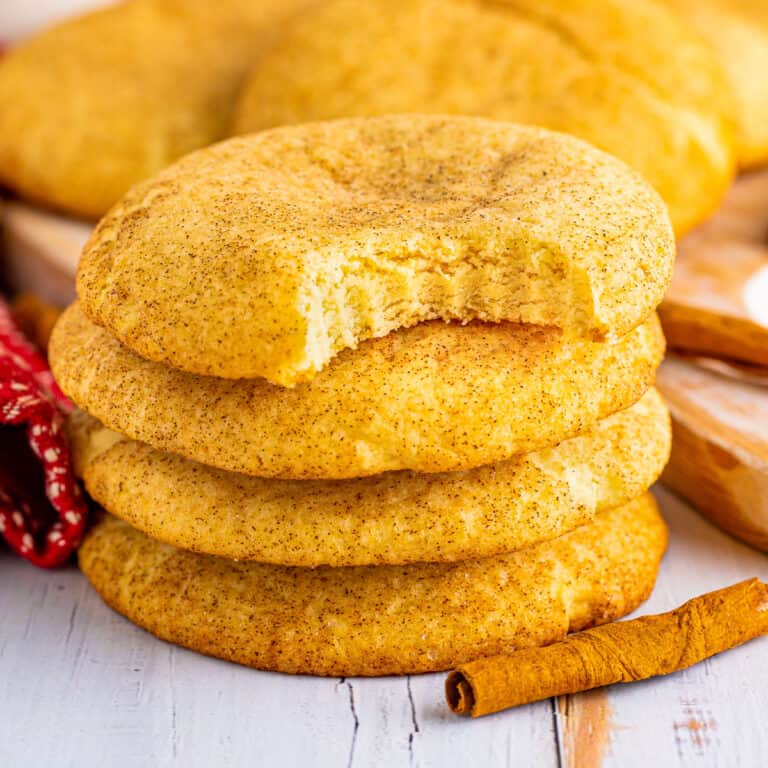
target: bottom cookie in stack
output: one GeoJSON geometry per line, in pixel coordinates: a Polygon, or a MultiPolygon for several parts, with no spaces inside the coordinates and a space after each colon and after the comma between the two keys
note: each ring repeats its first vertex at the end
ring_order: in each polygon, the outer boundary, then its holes
{"type": "Polygon", "coordinates": [[[506,555],[456,563],[312,569],[243,562],[189,552],[158,542],[112,516],[106,516],[91,531],[80,550],[80,567],[109,606],[159,637],[200,652],[266,670],[336,676],[401,674],[442,670],[470,660],[519,648],[552,643],[575,631],[621,617],[639,605],[651,592],[667,539],[666,528],[650,493],[601,515],[594,521],[558,538],[506,555]]]}

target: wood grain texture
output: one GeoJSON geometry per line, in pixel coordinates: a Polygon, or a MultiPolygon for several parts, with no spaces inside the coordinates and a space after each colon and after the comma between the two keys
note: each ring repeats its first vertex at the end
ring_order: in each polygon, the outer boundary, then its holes
{"type": "Polygon", "coordinates": [[[766,365],[768,361],[768,170],[743,175],[738,179],[717,213],[680,242],[673,281],[659,311],[670,347],[766,365]]]}
{"type": "Polygon", "coordinates": [[[563,727],[560,736],[563,746],[564,763],[571,768],[592,768],[600,764],[604,760],[614,726],[612,709],[609,700],[608,689],[602,688],[588,691],[578,695],[559,696],[557,700],[558,711],[563,727]]]}
{"type": "Polygon", "coordinates": [[[8,202],[2,208],[3,268],[10,287],[15,290],[34,292],[46,301],[63,308],[75,298],[75,273],[81,250],[91,232],[93,225],[48,212],[22,202],[8,202]]]}
{"type": "MultiPolygon", "coordinates": [[[[652,766],[762,766],[768,753],[768,733],[758,724],[768,682],[768,639],[763,638],[676,674],[635,684],[614,686],[608,690],[613,714],[613,725],[603,765],[607,768],[645,768],[652,766]]],[[[768,573],[768,561],[764,555],[720,533],[705,519],[694,514],[686,504],[662,489],[657,494],[671,528],[670,548],[656,590],[637,614],[658,613],[681,604],[696,595],[754,576],[765,578],[768,573]]]]}
{"type": "MultiPolygon", "coordinates": [[[[22,768],[52,765],[77,768],[159,765],[198,766],[421,766],[425,768],[461,765],[591,768],[598,764],[608,767],[760,765],[768,751],[768,734],[762,726],[762,713],[768,705],[768,640],[758,640],[677,675],[571,697],[562,705],[547,701],[473,721],[453,716],[444,705],[441,674],[403,678],[323,680],[255,672],[161,643],[105,608],[76,569],[41,573],[2,551],[0,561],[0,763],[22,768]]],[[[768,577],[768,559],[723,534],[672,495],[660,489],[658,496],[672,529],[671,544],[657,588],[640,613],[665,611],[700,593],[752,576],[768,577]]]]}
{"type": "Polygon", "coordinates": [[[657,383],[669,406],[673,428],[673,445],[671,458],[663,476],[668,485],[694,503],[697,508],[730,533],[762,549],[768,549],[768,387],[736,379],[676,358],[668,358],[659,370],[657,383]]]}

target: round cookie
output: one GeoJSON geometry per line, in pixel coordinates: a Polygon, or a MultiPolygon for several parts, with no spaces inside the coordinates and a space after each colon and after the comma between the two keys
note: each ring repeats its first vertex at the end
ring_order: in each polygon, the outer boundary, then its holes
{"type": "Polygon", "coordinates": [[[768,4],[763,0],[665,0],[674,8],[702,35],[718,54],[735,98],[737,125],[737,158],[742,167],[748,168],[768,165],[768,53],[768,4]]]}
{"type": "Polygon", "coordinates": [[[622,335],[638,325],[661,300],[671,277],[675,245],[664,204],[650,187],[622,163],[573,138],[534,128],[473,118],[410,115],[352,120],[290,127],[232,140],[196,152],[133,190],[100,222],[83,253],[76,282],[83,312],[140,355],[194,373],[232,378],[263,378],[286,387],[313,377],[335,354],[362,341],[430,319],[522,322],[557,327],[578,338],[622,335]]]}
{"type": "Polygon", "coordinates": [[[663,335],[655,315],[630,334],[608,343],[565,339],[554,329],[499,323],[448,324],[438,321],[423,323],[362,343],[358,349],[344,351],[311,381],[290,389],[270,384],[261,379],[236,381],[190,374],[141,358],[84,317],[76,303],[63,313],[51,337],[48,357],[61,388],[83,409],[115,431],[159,449],[174,452],[211,466],[263,477],[308,478],[351,478],[402,469],[424,472],[452,471],[500,461],[516,454],[551,446],[592,426],[598,420],[637,401],[652,382],[664,350],[663,335]]]}
{"type": "Polygon", "coordinates": [[[186,153],[223,136],[238,89],[257,52],[269,42],[277,22],[309,4],[311,0],[217,0],[133,0],[70,20],[47,30],[7,52],[0,65],[0,181],[23,196],[91,219],[100,216],[132,186],[186,153]]]}
{"type": "Polygon", "coordinates": [[[632,610],[650,594],[667,540],[666,528],[649,493],[556,540],[504,556],[451,564],[310,569],[237,562],[176,549],[153,540],[123,522],[109,516],[92,528],[79,550],[80,568],[108,605],[161,638],[200,652],[261,669],[332,676],[404,674],[443,670],[477,658],[508,652],[515,648],[549,644],[563,638],[567,632],[614,620],[632,610]]]}
{"type": "Polygon", "coordinates": [[[300,567],[370,565],[455,561],[497,555],[552,539],[594,519],[595,514],[620,505],[641,494],[658,478],[670,454],[669,416],[659,394],[651,389],[639,403],[598,423],[592,430],[552,448],[468,471],[438,474],[392,473],[356,480],[334,481],[288,481],[250,477],[208,467],[121,437],[79,410],[69,420],[76,464],[91,497],[107,510],[153,538],[180,548],[224,557],[300,567]]]}
{"type": "Polygon", "coordinates": [[[537,125],[574,134],[628,162],[655,186],[667,203],[678,236],[684,234],[713,211],[733,178],[735,153],[732,96],[716,54],[672,11],[657,3],[638,0],[506,0],[499,2],[474,0],[330,0],[286,29],[278,44],[260,57],[239,102],[232,133],[243,133],[278,125],[339,117],[412,112],[471,114],[537,125]]]}

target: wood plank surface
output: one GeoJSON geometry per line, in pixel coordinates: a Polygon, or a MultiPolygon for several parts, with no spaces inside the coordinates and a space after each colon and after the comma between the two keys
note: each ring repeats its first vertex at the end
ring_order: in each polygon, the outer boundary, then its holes
{"type": "Polygon", "coordinates": [[[697,508],[730,533],[762,549],[768,550],[768,377],[761,381],[756,371],[749,379],[739,368],[727,374],[728,366],[722,366],[723,373],[675,357],[666,359],[657,375],[657,384],[670,409],[673,427],[673,445],[671,458],[664,474],[664,481],[692,502],[697,508]]]}
{"type": "MultiPolygon", "coordinates": [[[[664,678],[540,703],[473,721],[450,715],[443,701],[443,674],[381,679],[313,679],[252,671],[162,643],[106,608],[74,567],[54,572],[40,572],[2,551],[0,563],[0,763],[20,768],[55,765],[74,768],[138,766],[425,766],[566,766],[570,768],[656,766],[755,766],[765,764],[768,740],[762,717],[768,706],[768,639],[759,640],[686,671],[664,678]]],[[[763,555],[725,535],[666,490],[656,491],[671,527],[671,543],[656,590],[641,612],[662,612],[699,593],[752,576],[768,577],[768,560],[763,555]]]]}

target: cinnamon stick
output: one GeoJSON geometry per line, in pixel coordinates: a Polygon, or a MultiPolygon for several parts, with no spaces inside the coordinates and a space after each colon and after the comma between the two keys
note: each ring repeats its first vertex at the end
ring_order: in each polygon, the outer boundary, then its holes
{"type": "Polygon", "coordinates": [[[669,613],[643,617],[629,621],[612,623],[571,635],[562,641],[545,647],[524,649],[508,655],[492,657],[471,662],[450,673],[446,680],[446,697],[449,707],[456,713],[475,717],[539,700],[621,682],[631,682],[678,671],[768,632],[768,586],[756,578],[695,598],[669,613]]]}

